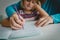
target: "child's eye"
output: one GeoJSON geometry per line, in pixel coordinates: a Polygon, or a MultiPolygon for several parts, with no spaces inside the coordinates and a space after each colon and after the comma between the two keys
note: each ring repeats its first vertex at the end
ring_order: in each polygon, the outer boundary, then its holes
{"type": "Polygon", "coordinates": [[[27,0],[29,2],[32,0],[27,0]]]}
{"type": "Polygon", "coordinates": [[[36,2],[31,2],[34,3],[36,2]]]}
{"type": "Polygon", "coordinates": [[[30,0],[26,0],[26,1],[31,2],[32,1],[32,3],[36,3],[34,1],[30,0]]]}

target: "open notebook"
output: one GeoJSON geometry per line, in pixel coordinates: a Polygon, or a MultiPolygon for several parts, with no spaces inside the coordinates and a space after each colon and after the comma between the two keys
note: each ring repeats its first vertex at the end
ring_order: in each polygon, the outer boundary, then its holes
{"type": "Polygon", "coordinates": [[[28,37],[32,36],[39,35],[41,30],[39,29],[41,28],[38,28],[34,25],[35,21],[26,21],[24,25],[24,29],[16,30],[11,30],[10,28],[0,27],[0,40],[2,38],[6,39],[11,38],[19,38],[28,37]]]}

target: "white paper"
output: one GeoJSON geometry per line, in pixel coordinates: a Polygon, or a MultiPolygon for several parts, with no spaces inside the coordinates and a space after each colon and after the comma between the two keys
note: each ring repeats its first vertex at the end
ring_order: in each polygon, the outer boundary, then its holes
{"type": "Polygon", "coordinates": [[[38,28],[34,25],[35,21],[27,21],[26,23],[25,21],[24,28],[25,29],[17,30],[15,31],[14,29],[10,37],[11,38],[12,38],[21,37],[19,38],[25,37],[34,36],[40,34],[40,30],[41,32],[40,28],[38,28]]]}
{"type": "Polygon", "coordinates": [[[27,37],[34,36],[40,34],[40,30],[41,32],[40,28],[38,28],[34,25],[35,21],[26,21],[24,25],[24,29],[17,30],[13,30],[6,28],[2,28],[4,27],[0,28],[0,38],[17,38],[20,37],[18,38],[27,37]]]}
{"type": "Polygon", "coordinates": [[[8,38],[10,35],[12,31],[10,28],[2,27],[0,24],[0,39],[8,39],[8,38]]]}

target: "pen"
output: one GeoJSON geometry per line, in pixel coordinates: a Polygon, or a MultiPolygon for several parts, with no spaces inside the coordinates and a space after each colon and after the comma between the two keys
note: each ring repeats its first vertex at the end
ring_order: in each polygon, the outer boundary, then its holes
{"type": "MultiPolygon", "coordinates": [[[[16,11],[19,19],[20,19],[20,15],[16,7],[15,5],[15,7],[16,11]]],[[[22,28],[24,29],[23,25],[22,28]]]]}

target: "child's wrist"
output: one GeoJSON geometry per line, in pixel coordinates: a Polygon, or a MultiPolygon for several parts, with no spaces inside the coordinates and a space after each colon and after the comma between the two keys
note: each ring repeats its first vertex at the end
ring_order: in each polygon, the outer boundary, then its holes
{"type": "Polygon", "coordinates": [[[39,7],[35,9],[37,9],[37,11],[41,11],[42,9],[43,8],[39,7]]]}

